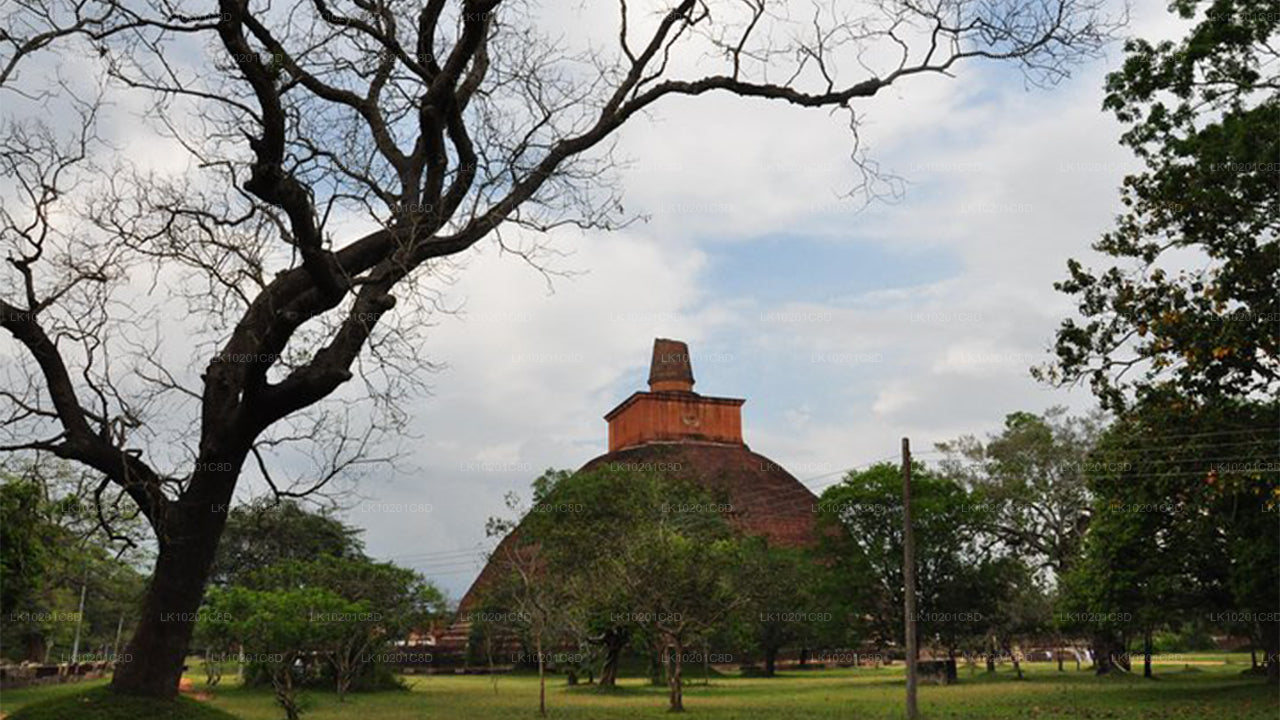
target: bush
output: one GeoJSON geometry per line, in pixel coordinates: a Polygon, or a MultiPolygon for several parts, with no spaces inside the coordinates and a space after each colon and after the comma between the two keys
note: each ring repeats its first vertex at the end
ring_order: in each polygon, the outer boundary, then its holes
{"type": "MultiPolygon", "coordinates": [[[[361,665],[353,677],[349,690],[353,692],[368,692],[390,690],[407,690],[408,686],[404,682],[396,673],[397,669],[392,665],[381,662],[369,662],[361,665]]],[[[319,658],[315,658],[295,680],[297,688],[325,692],[334,692],[336,680],[332,665],[319,658]]],[[[272,681],[270,669],[266,664],[258,662],[245,663],[242,672],[242,683],[244,687],[261,688],[272,688],[272,681]]]]}
{"type": "MultiPolygon", "coordinates": [[[[351,680],[350,692],[368,692],[392,690],[408,690],[409,686],[396,674],[396,668],[384,662],[369,662],[361,665],[351,680]]],[[[324,663],[320,666],[318,681],[314,684],[308,683],[308,688],[322,689],[330,692],[334,690],[336,679],[334,671],[330,664],[324,663]]]]}
{"type": "MultiPolygon", "coordinates": [[[[1153,650],[1158,653],[1177,653],[1215,650],[1216,647],[1208,630],[1204,626],[1188,625],[1176,631],[1157,632],[1153,636],[1153,650]]],[[[1139,642],[1136,646],[1136,654],[1142,654],[1141,645],[1139,642]]]]}
{"type": "Polygon", "coordinates": [[[238,720],[236,716],[188,698],[180,697],[173,700],[162,700],[117,694],[104,687],[41,701],[23,708],[9,716],[8,720],[139,720],[143,718],[147,720],[238,720]]]}

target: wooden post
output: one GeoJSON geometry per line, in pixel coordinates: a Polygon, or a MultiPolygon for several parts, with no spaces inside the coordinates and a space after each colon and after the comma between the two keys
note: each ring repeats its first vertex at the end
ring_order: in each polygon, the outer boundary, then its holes
{"type": "Polygon", "coordinates": [[[906,681],[907,720],[918,720],[917,694],[917,669],[918,647],[916,616],[916,568],[911,509],[911,458],[908,438],[903,438],[902,442],[904,562],[903,569],[905,593],[906,681]]]}

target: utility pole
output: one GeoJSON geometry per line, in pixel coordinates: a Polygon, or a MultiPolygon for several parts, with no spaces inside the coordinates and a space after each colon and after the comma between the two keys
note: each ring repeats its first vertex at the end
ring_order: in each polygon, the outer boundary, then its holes
{"type": "Polygon", "coordinates": [[[917,668],[918,646],[916,614],[916,567],[911,508],[911,459],[909,439],[904,437],[902,441],[903,503],[903,528],[905,603],[906,670],[907,720],[918,720],[917,694],[917,668]]]}
{"type": "Polygon", "coordinates": [[[120,615],[111,657],[113,665],[115,663],[118,657],[119,644],[121,639],[124,619],[124,615],[123,611],[120,615]]]}
{"type": "Polygon", "coordinates": [[[79,605],[71,659],[71,663],[74,667],[78,662],[78,654],[81,636],[81,631],[83,620],[85,601],[87,586],[87,578],[88,570],[86,565],[85,579],[82,582],[82,587],[79,601],[79,605]]]}

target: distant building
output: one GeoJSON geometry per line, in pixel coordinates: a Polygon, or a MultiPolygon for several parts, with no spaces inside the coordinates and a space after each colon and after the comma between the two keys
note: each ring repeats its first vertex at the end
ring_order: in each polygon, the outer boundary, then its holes
{"type": "MultiPolygon", "coordinates": [[[[699,483],[717,498],[724,498],[724,513],[733,527],[743,534],[765,536],[772,545],[798,548],[814,543],[817,497],[778,464],[750,450],[743,440],[741,410],[744,399],[703,396],[693,391],[694,380],[688,347],[684,342],[658,338],[654,343],[648,391],[637,391],[604,416],[608,424],[608,452],[586,463],[581,470],[613,466],[625,469],[657,472],[673,478],[699,483]]],[[[436,640],[441,652],[463,652],[470,628],[469,613],[479,606],[484,589],[496,581],[499,571],[492,563],[485,567],[460,602],[456,622],[436,640]]],[[[502,543],[513,542],[510,535],[502,543]]]]}

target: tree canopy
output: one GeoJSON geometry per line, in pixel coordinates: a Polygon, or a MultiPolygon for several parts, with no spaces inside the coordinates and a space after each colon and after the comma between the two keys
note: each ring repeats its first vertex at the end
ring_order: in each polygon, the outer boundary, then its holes
{"type": "MultiPolygon", "coordinates": [[[[1020,560],[982,537],[991,511],[954,480],[918,464],[912,468],[912,504],[917,563],[919,628],[924,642],[935,640],[952,651],[967,641],[987,636],[1002,613],[997,605],[1024,577],[1020,560]]],[[[864,470],[849,472],[842,482],[825,490],[819,506],[821,528],[839,528],[821,531],[822,555],[841,591],[828,590],[828,601],[833,603],[849,629],[846,642],[869,643],[879,648],[904,644],[903,514],[901,469],[882,462],[864,470]]]]}
{"type": "Polygon", "coordinates": [[[938,445],[948,455],[940,464],[940,472],[963,482],[971,491],[975,501],[987,508],[983,529],[1038,566],[1059,574],[1069,569],[1077,557],[1089,522],[1091,503],[1086,484],[1089,457],[1104,420],[1098,416],[1071,417],[1059,406],[1039,415],[1022,411],[1006,416],[1003,428],[984,442],[970,435],[938,445]]]}
{"type": "Polygon", "coordinates": [[[211,582],[221,585],[239,583],[251,572],[291,560],[299,561],[312,560],[319,556],[350,559],[364,558],[363,544],[359,537],[362,532],[323,512],[309,510],[297,501],[289,499],[278,501],[268,498],[262,498],[231,509],[211,574],[211,582]]]}
{"type": "Polygon", "coordinates": [[[1094,271],[1075,259],[1068,263],[1069,277],[1055,286],[1074,298],[1081,319],[1065,319],[1057,333],[1055,364],[1039,370],[1043,378],[1065,383],[1087,380],[1105,407],[1115,409],[1167,392],[1198,397],[1235,399],[1280,394],[1280,240],[1280,97],[1274,44],[1280,32],[1280,16],[1268,0],[1175,0],[1169,9],[1195,24],[1183,39],[1154,43],[1138,38],[1126,43],[1123,67],[1108,77],[1105,106],[1128,128],[1120,140],[1145,163],[1144,171],[1126,177],[1121,193],[1125,212],[1093,247],[1117,265],[1094,271]]]}

